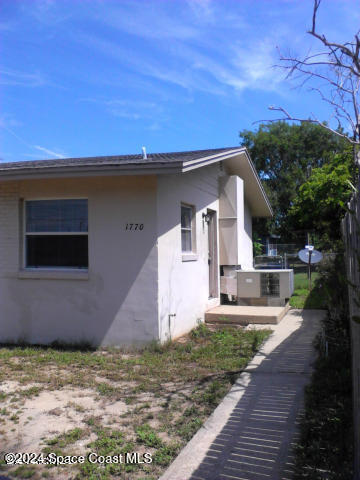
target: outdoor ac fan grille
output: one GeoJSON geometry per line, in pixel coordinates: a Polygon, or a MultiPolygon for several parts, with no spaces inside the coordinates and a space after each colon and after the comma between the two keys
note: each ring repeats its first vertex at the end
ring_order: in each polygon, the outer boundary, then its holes
{"type": "Polygon", "coordinates": [[[280,297],[280,277],[279,273],[262,273],[260,276],[261,297],[280,297]]]}

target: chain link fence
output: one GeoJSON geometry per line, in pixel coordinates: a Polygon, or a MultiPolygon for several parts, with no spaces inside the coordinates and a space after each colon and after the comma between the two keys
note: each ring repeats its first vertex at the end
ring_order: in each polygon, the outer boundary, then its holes
{"type": "MultiPolygon", "coordinates": [[[[253,265],[255,269],[294,269],[294,274],[299,273],[308,273],[308,265],[299,259],[298,254],[300,250],[304,249],[304,245],[296,244],[273,244],[275,245],[268,244],[268,250],[269,254],[264,254],[255,256],[253,265]]],[[[312,272],[316,272],[329,262],[333,262],[337,254],[338,253],[322,253],[323,257],[319,263],[313,264],[311,266],[312,272]]]]}

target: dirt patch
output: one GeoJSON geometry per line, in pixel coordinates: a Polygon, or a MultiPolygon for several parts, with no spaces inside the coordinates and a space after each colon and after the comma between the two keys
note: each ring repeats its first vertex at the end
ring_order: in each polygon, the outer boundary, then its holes
{"type": "Polygon", "coordinates": [[[202,325],[190,335],[165,346],[155,345],[140,352],[124,352],[114,349],[102,351],[84,351],[73,349],[26,347],[14,350],[6,347],[0,349],[0,456],[7,452],[35,452],[47,460],[53,452],[59,459],[71,455],[82,455],[86,458],[83,464],[59,466],[47,465],[27,465],[3,466],[4,473],[12,478],[53,479],[81,480],[86,479],[106,480],[116,478],[125,480],[156,479],[199,428],[229,389],[233,381],[257,350],[267,334],[254,330],[246,332],[238,329],[211,330],[202,325]],[[100,458],[111,458],[111,463],[92,463],[87,456],[91,453],[100,458]],[[144,462],[145,454],[150,455],[151,463],[144,462]]]}
{"type": "MultiPolygon", "coordinates": [[[[93,390],[67,389],[56,391],[42,391],[33,398],[24,399],[19,410],[17,404],[9,399],[3,402],[3,406],[10,413],[2,416],[4,423],[1,429],[6,431],[2,443],[7,445],[8,451],[23,452],[40,452],[44,446],[44,440],[62,434],[77,427],[85,425],[85,419],[90,416],[101,416],[105,424],[109,418],[127,412],[128,406],[122,402],[107,402],[99,398],[93,390]],[[17,415],[16,421],[12,415],[17,415]]],[[[1,389],[7,393],[24,390],[24,386],[11,382],[11,386],[2,384],[1,389]]],[[[36,386],[31,384],[26,386],[27,389],[36,386]]]]}

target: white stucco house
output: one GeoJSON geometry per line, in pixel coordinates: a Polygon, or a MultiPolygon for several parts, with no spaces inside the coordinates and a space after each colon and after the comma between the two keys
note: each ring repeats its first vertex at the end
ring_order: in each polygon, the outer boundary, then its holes
{"type": "Polygon", "coordinates": [[[95,345],[119,345],[143,343],[152,340],[164,341],[187,332],[203,319],[206,310],[220,304],[219,282],[220,270],[225,265],[237,265],[247,269],[252,267],[252,217],[270,217],[271,207],[246,149],[236,147],[210,150],[157,154],[63,159],[7,163],[0,164],[0,342],[24,342],[46,344],[54,341],[71,342],[89,342],[95,345]]]}

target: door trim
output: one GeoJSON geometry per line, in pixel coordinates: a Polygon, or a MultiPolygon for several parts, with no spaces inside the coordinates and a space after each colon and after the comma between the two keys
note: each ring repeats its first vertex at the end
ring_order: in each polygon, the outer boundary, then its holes
{"type": "Polygon", "coordinates": [[[208,230],[208,266],[209,270],[208,274],[209,286],[209,299],[218,298],[219,296],[218,276],[219,272],[218,261],[218,244],[217,233],[218,229],[217,224],[217,213],[215,210],[207,209],[207,215],[209,215],[208,230]]]}

